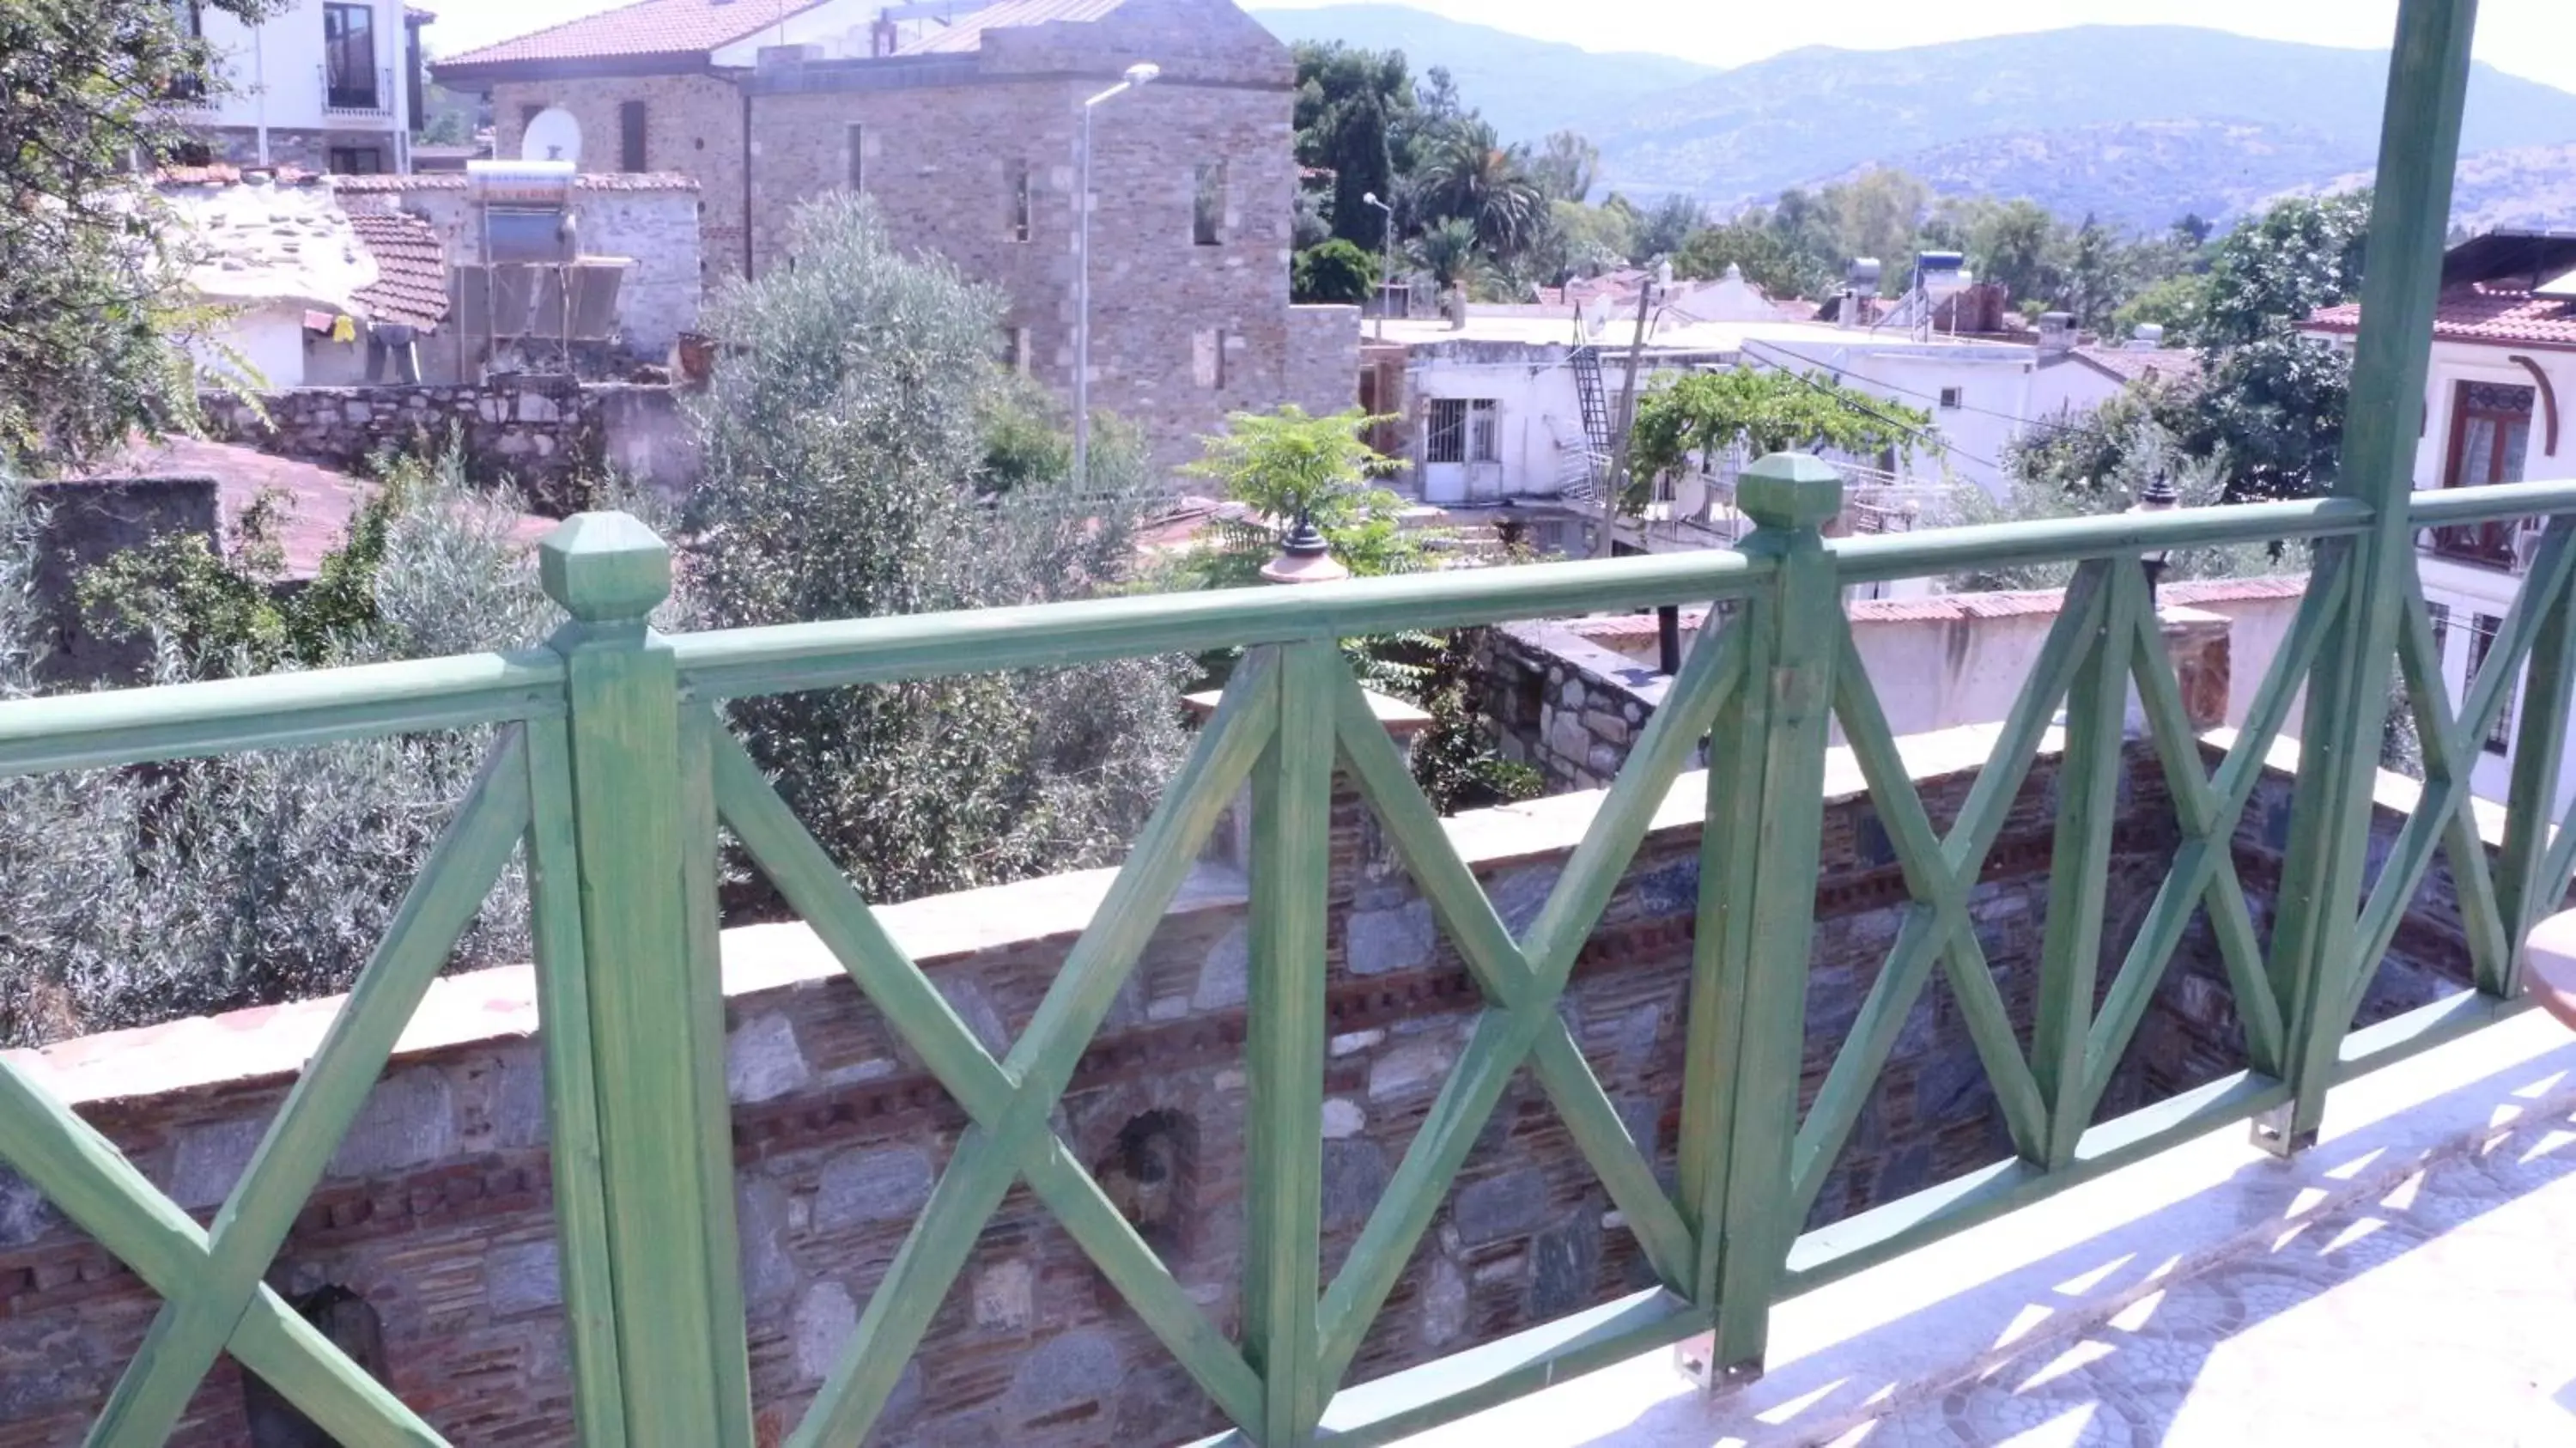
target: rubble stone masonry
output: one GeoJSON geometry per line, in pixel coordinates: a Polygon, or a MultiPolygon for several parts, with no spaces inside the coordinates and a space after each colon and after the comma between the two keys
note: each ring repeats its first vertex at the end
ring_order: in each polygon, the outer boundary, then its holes
{"type": "MultiPolygon", "coordinates": [[[[566,1443],[572,1436],[530,971],[520,967],[441,981],[269,1275],[278,1289],[379,1348],[370,1363],[454,1443],[566,1443]]],[[[725,943],[740,1249],[762,1442],[779,1441],[830,1369],[967,1121],[801,925],[729,931],[725,943]]],[[[1164,921],[1062,1101],[1058,1129],[1223,1331],[1238,1331],[1243,1214],[1247,933],[1241,877],[1211,864],[1164,921]]],[[[1015,1190],[980,1240],[871,1442],[963,1448],[1153,1448],[1221,1428],[1218,1417],[1040,1205],[1015,1190]]],[[[1347,794],[1337,811],[1328,934],[1330,1039],[1322,1114],[1326,1273],[1338,1269],[1465,1044],[1480,998],[1431,912],[1347,794]]],[[[1355,1377],[1373,1378],[1646,1285],[1639,1253],[1543,1095],[1516,1079],[1364,1346],[1355,1377]]],[[[231,1186],[336,1003],[327,1000],[72,1042],[21,1059],[193,1212],[207,1213],[231,1186]]],[[[1633,1136],[1662,1172],[1673,1168],[1705,781],[1682,778],[1577,964],[1564,1013],[1633,1136]]],[[[0,1173],[0,1448],[75,1442],[153,1317],[153,1294],[16,1181],[0,1173]]],[[[1910,1193],[2008,1152],[1991,1091],[1946,988],[1937,981],[1909,1019],[1815,1214],[1818,1223],[1910,1193]]],[[[964,1019],[997,1054],[1023,1029],[1109,880],[1097,871],[889,907],[881,916],[964,1019]]],[[[1901,871],[1851,760],[1831,760],[1803,1075],[1811,1097],[1876,980],[1908,906],[1901,871]]],[[[2017,802],[1972,899],[1975,927],[2015,1014],[2026,1023],[2034,996],[2055,808],[2055,760],[2043,757],[2017,802]]],[[[1529,925],[1600,800],[1581,793],[1456,818],[1450,835],[1509,924],[1529,925]]],[[[2126,769],[2104,957],[2115,965],[2175,850],[2174,814],[2155,761],[2138,749],[2126,769]]],[[[1903,741],[1936,828],[1948,827],[1992,746],[1992,730],[1965,729],[1903,741]]],[[[2215,974],[2209,942],[2194,929],[2138,1050],[2219,1041],[2184,995],[2215,974]]],[[[246,1443],[243,1381],[227,1362],[195,1397],[177,1442],[193,1447],[246,1443]]],[[[2437,920],[2400,938],[2401,968],[2429,979],[2462,974],[2458,937],[2437,920]]],[[[2133,1054],[2105,1114],[2142,1105],[2163,1065],[2133,1054]]]]}

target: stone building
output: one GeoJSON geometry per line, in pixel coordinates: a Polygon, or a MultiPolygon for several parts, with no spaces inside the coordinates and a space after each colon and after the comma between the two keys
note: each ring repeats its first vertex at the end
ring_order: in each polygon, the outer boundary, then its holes
{"type": "Polygon", "coordinates": [[[1011,0],[981,8],[960,3],[949,20],[888,20],[880,7],[753,0],[644,0],[638,4],[459,56],[438,66],[440,83],[493,95],[501,155],[516,154],[527,119],[553,105],[582,125],[584,169],[674,170],[700,182],[708,274],[755,274],[786,259],[790,221],[799,203],[841,189],[873,196],[901,244],[940,254],[1009,297],[996,352],[1058,390],[1070,390],[1075,352],[1077,137],[1084,102],[1141,60],[1161,66],[1159,81],[1094,113],[1092,357],[1093,405],[1143,426],[1164,464],[1186,459],[1229,412],[1291,403],[1338,411],[1356,398],[1359,328],[1355,309],[1292,307],[1287,276],[1295,189],[1293,63],[1287,48],[1228,0],[1011,0]]]}

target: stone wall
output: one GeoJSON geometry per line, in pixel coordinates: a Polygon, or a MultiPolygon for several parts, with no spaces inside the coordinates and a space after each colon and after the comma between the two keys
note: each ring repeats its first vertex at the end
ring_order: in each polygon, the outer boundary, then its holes
{"type": "Polygon", "coordinates": [[[559,517],[589,505],[588,485],[599,478],[610,452],[604,419],[612,396],[623,393],[655,395],[620,400],[622,414],[642,417],[676,408],[669,388],[611,384],[573,388],[530,378],[527,385],[308,388],[243,398],[211,393],[204,400],[208,436],[278,455],[358,473],[372,472],[375,459],[386,453],[434,451],[461,443],[469,476],[484,482],[510,481],[526,492],[531,510],[559,517]]]}
{"type": "MultiPolygon", "coordinates": [[[[1615,775],[1642,724],[1665,697],[1654,614],[1513,625],[1488,630],[1479,650],[1487,728],[1503,756],[1538,768],[1550,791],[1597,788],[1615,775]]],[[[2001,722],[2017,702],[2054,619],[2061,593],[1955,595],[1922,601],[1847,604],[1855,645],[1893,731],[1898,735],[2001,722]]],[[[2243,659],[2234,650],[2234,631],[2243,622],[2217,612],[2169,605],[2158,614],[2187,708],[2202,727],[2241,723],[2278,646],[2277,630],[2262,634],[2260,658],[2243,659]]],[[[1681,633],[1685,656],[1695,644],[1705,614],[1684,614],[1681,633]]],[[[2304,580],[2264,580],[2256,628],[2268,623],[2274,585],[2304,580]]],[[[1834,742],[1844,741],[1839,718],[1830,727],[1834,742]]]]}
{"type": "MultiPolygon", "coordinates": [[[[1069,392],[1075,357],[1076,136],[1083,102],[1140,57],[1164,64],[1161,80],[1094,113],[1091,404],[1142,426],[1162,467],[1189,460],[1230,411],[1269,409],[1301,395],[1292,372],[1288,270],[1295,180],[1287,51],[1263,33],[1239,55],[1191,58],[1172,49],[1181,36],[1130,6],[1091,24],[988,33],[979,54],[804,63],[772,51],[749,84],[756,146],[750,180],[755,270],[786,256],[788,222],[801,201],[860,182],[903,246],[935,252],[1009,299],[997,347],[1052,387],[1069,392]],[[1222,213],[1213,245],[1195,241],[1194,206],[1201,165],[1222,165],[1222,213]],[[1026,177],[1026,228],[1016,201],[1026,177]]],[[[1355,319],[1348,382],[1340,396],[1355,391],[1355,319]]]]}
{"type": "MultiPolygon", "coordinates": [[[[567,1442],[571,1431],[530,971],[521,967],[441,982],[269,1275],[284,1293],[370,1319],[391,1386],[456,1443],[567,1442]]],[[[777,1441],[827,1373],[967,1121],[801,925],[735,929],[724,937],[741,1250],[762,1441],[777,1441]]],[[[1224,1332],[1239,1331],[1247,938],[1241,877],[1207,869],[1163,922],[1076,1075],[1056,1120],[1066,1140],[1224,1332]]],[[[904,1444],[1147,1448],[1216,1430],[1218,1418],[1042,1208],[1016,1191],[984,1232],[873,1441],[904,1444]]],[[[1326,1273],[1338,1268],[1467,1040],[1480,1005],[1471,978],[1348,794],[1336,806],[1330,917],[1324,1168],[1326,1273]]],[[[1354,1376],[1364,1380],[1632,1290],[1648,1281],[1637,1250],[1543,1096],[1517,1079],[1364,1347],[1354,1376]]],[[[334,1003],[326,1001],[74,1042],[22,1059],[192,1210],[211,1209],[238,1174],[334,1003]]],[[[1704,777],[1683,777],[1577,964],[1564,1013],[1633,1135],[1662,1171],[1673,1168],[1704,777]]],[[[0,1175],[0,1448],[75,1440],[149,1322],[156,1302],[140,1282],[0,1175]]],[[[1936,981],[1908,1022],[1813,1218],[1821,1223],[1975,1168],[2007,1151],[1991,1094],[1947,988],[1936,981]]],[[[884,923],[991,1050],[1017,1038],[1109,883],[1094,872],[888,907],[884,923]]],[[[1802,1094],[1813,1097],[1909,909],[1901,871],[1847,756],[1830,762],[1802,1094]]],[[[2055,808],[2054,760],[2043,759],[2013,809],[1970,907],[2013,1014],[2026,1022],[2035,990],[2055,808]]],[[[1453,820],[1450,835],[1513,928],[1530,924],[1599,799],[1574,794],[1453,820]]],[[[2125,771],[2107,962],[2120,950],[2175,849],[2172,809],[2153,758],[2138,750],[2125,771]]],[[[1963,730],[1903,741],[1935,827],[1948,827],[1991,747],[1991,731],[1963,730]]],[[[227,1362],[195,1399],[177,1443],[240,1443],[243,1384],[227,1362]]],[[[2439,928],[2400,941],[2436,970],[2458,950],[2439,928]]],[[[2209,946],[2196,932],[2171,980],[2206,976],[2209,946]]],[[[2146,1100],[2144,1072],[2115,1085],[2106,1114],[2146,1100]]]]}
{"type": "Polygon", "coordinates": [[[1357,404],[1362,332],[1360,308],[1346,305],[1297,305],[1289,310],[1288,377],[1284,400],[1299,405],[1312,414],[1323,415],[1347,410],[1357,404]]]}
{"type": "Polygon", "coordinates": [[[1485,718],[1501,755],[1539,770],[1549,793],[1600,788],[1618,774],[1640,729],[1663,699],[1670,682],[1654,668],[1589,638],[1577,626],[1559,623],[1521,623],[1487,629],[1478,655],[1485,684],[1485,718]]]}
{"type": "Polygon", "coordinates": [[[38,536],[33,598],[39,620],[35,663],[38,680],[50,685],[91,685],[102,681],[137,682],[149,674],[154,649],[149,638],[108,638],[91,625],[77,595],[81,574],[126,550],[147,546],[158,539],[193,533],[219,544],[219,487],[213,477],[147,477],[88,480],[38,485],[30,490],[45,519],[38,536]]]}
{"type": "MultiPolygon", "coordinates": [[[[695,331],[708,273],[701,235],[702,190],[686,173],[651,173],[582,175],[574,193],[580,246],[585,254],[625,257],[633,262],[621,284],[618,315],[624,347],[637,358],[665,359],[680,333],[695,331]]],[[[476,257],[480,244],[463,174],[445,173],[407,176],[334,177],[330,184],[347,210],[403,210],[422,217],[439,236],[451,264],[476,257]]],[[[461,350],[474,324],[453,319],[420,345],[425,376],[437,381],[462,379],[476,361],[461,350]]]]}

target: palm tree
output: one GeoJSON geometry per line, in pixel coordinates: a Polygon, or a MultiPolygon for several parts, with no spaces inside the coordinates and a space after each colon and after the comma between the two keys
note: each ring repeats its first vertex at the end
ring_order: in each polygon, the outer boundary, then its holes
{"type": "Polygon", "coordinates": [[[1430,275],[1437,289],[1444,294],[1455,288],[1470,288],[1490,270],[1475,226],[1464,217],[1451,217],[1429,228],[1409,246],[1410,260],[1416,268],[1430,275]]]}
{"type": "Polygon", "coordinates": [[[1433,215],[1466,220],[1485,249],[1497,257],[1511,257],[1535,240],[1546,217],[1546,195],[1531,178],[1529,154],[1525,146],[1504,146],[1490,123],[1472,117],[1455,125],[1435,141],[1421,171],[1427,207],[1433,215]]]}

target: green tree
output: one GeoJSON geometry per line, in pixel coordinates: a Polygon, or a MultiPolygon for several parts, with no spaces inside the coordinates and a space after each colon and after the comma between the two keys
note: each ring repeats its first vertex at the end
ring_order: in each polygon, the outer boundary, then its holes
{"type": "Polygon", "coordinates": [[[2350,388],[2351,361],[2335,349],[2282,328],[2251,342],[2209,356],[2205,378],[2176,424],[2183,445],[2196,455],[2223,460],[2229,473],[2231,501],[2318,496],[2331,488],[2339,472],[2340,450],[2350,388]]]}
{"type": "Polygon", "coordinates": [[[1597,276],[1627,264],[1637,251],[1637,219],[1633,210],[1605,206],[1595,207],[1557,200],[1550,205],[1551,219],[1539,253],[1532,260],[1549,284],[1559,284],[1574,276],[1597,276]]]}
{"type": "Polygon", "coordinates": [[[1695,231],[1673,259],[1676,276],[1700,281],[1723,277],[1730,266],[1740,267],[1746,280],[1776,299],[1814,295],[1826,289],[1831,278],[1822,274],[1812,261],[1791,251],[1778,235],[1754,221],[1736,221],[1695,231]]]}
{"type": "Polygon", "coordinates": [[[1499,259],[1513,258],[1537,241],[1547,214],[1547,198],[1531,177],[1526,147],[1503,145],[1490,123],[1468,117],[1437,139],[1420,166],[1421,202],[1434,217],[1467,221],[1486,252],[1499,259]]]}
{"type": "Polygon", "coordinates": [[[1677,254],[1687,242],[1690,236],[1704,224],[1704,208],[1695,198],[1681,194],[1667,195],[1650,210],[1640,214],[1634,260],[1642,262],[1677,254]]]}
{"type": "Polygon", "coordinates": [[[1292,265],[1292,299],[1300,304],[1321,303],[1357,304],[1375,294],[1379,281],[1379,258],[1344,239],[1337,238],[1298,253],[1292,265]]]}
{"type": "Polygon", "coordinates": [[[1413,266],[1430,275],[1436,287],[1444,293],[1454,288],[1473,288],[1490,274],[1491,264],[1472,223],[1463,218],[1451,218],[1431,227],[1413,242],[1408,250],[1413,266]]]}
{"type": "Polygon", "coordinates": [[[1977,218],[1970,229],[1966,252],[1971,270],[1980,280],[2004,284],[2013,299],[2054,305],[2061,290],[2064,241],[2061,225],[2044,209],[2029,200],[2013,200],[1994,207],[1977,218]]]}
{"type": "Polygon", "coordinates": [[[2296,326],[2319,309],[2352,300],[2359,294],[2370,215],[2370,192],[2358,191],[2322,198],[2291,198],[2274,204],[2265,213],[2238,226],[2215,249],[2194,341],[2203,348],[2220,349],[2248,344],[2296,326]]]}
{"type": "MultiPolygon", "coordinates": [[[[790,244],[798,263],[728,287],[710,305],[711,331],[735,339],[700,407],[704,478],[694,500],[681,592],[687,616],[703,626],[732,627],[1044,602],[1126,585],[1139,524],[1157,505],[1133,434],[1105,426],[1095,438],[1089,488],[1050,465],[999,493],[988,478],[990,396],[1009,376],[990,356],[1003,305],[998,294],[895,245],[867,199],[834,194],[797,213],[790,244]]],[[[1113,859],[1144,818],[1180,752],[1177,696],[1187,661],[1145,660],[1020,675],[986,674],[738,702],[729,721],[790,803],[874,900],[976,886],[1113,859]]]]}
{"type": "Polygon", "coordinates": [[[1833,451],[1864,458],[1891,451],[1906,457],[1931,434],[1934,422],[1928,413],[1844,387],[1824,375],[1741,369],[1661,376],[1640,401],[1630,444],[1630,487],[1622,506],[1633,513],[1644,506],[1657,479],[1682,473],[1695,458],[1707,459],[1739,444],[1754,457],[1788,450],[1833,451]]]}
{"type": "Polygon", "coordinates": [[[1530,163],[1531,178],[1551,201],[1577,203],[1587,202],[1597,178],[1602,157],[1599,148],[1580,133],[1562,129],[1548,136],[1541,144],[1530,163]]]}
{"type": "MultiPolygon", "coordinates": [[[[345,990],[381,939],[489,749],[492,731],[467,729],[174,762],[145,771],[109,771],[0,781],[0,886],[13,905],[0,931],[0,1040],[13,1045],[345,990]]],[[[402,462],[322,566],[322,579],[280,604],[335,631],[305,656],[258,658],[259,633],[235,634],[246,646],[226,652],[218,639],[243,621],[242,599],[271,585],[263,564],[207,557],[240,573],[222,588],[154,600],[121,594],[164,642],[159,677],[168,682],[222,678],[276,665],[349,665],[536,644],[555,615],[536,583],[515,497],[467,485],[457,467],[402,462]],[[330,608],[306,603],[318,589],[341,596],[330,608]]],[[[37,557],[25,492],[0,469],[0,698],[29,694],[37,645],[26,584],[37,557]]],[[[450,968],[470,969],[527,959],[524,875],[510,871],[451,956],[450,968]]],[[[95,576],[138,576],[130,555],[95,576]]]]}
{"type": "Polygon", "coordinates": [[[1392,202],[1401,170],[1409,169],[1410,155],[1401,155],[1395,140],[1412,112],[1414,92],[1403,53],[1370,51],[1341,44],[1302,43],[1295,48],[1298,84],[1295,118],[1297,156],[1302,165],[1334,172],[1328,215],[1333,235],[1374,253],[1386,243],[1387,214],[1365,201],[1370,193],[1392,202]]]}
{"type": "Polygon", "coordinates": [[[1254,563],[1267,562],[1277,542],[1303,524],[1312,524],[1354,572],[1368,574],[1402,571],[1413,555],[1391,550],[1399,541],[1393,523],[1402,503],[1375,482],[1398,466],[1368,445],[1362,432],[1388,419],[1369,417],[1356,409],[1317,417],[1290,403],[1272,412],[1231,414],[1224,432],[1205,438],[1203,456],[1182,468],[1185,473],[1221,484],[1226,498],[1251,509],[1251,526],[1263,532],[1254,563]]]}
{"type": "MultiPolygon", "coordinates": [[[[120,444],[136,428],[183,427],[195,418],[195,374],[187,344],[210,327],[214,315],[192,302],[184,283],[185,255],[157,195],[137,178],[134,164],[176,154],[188,135],[163,102],[174,93],[201,93],[215,85],[207,47],[180,32],[169,0],[8,0],[0,9],[0,199],[0,444],[0,462],[43,472],[120,444]]],[[[253,21],[265,13],[261,0],[211,0],[210,7],[253,21]]]]}

